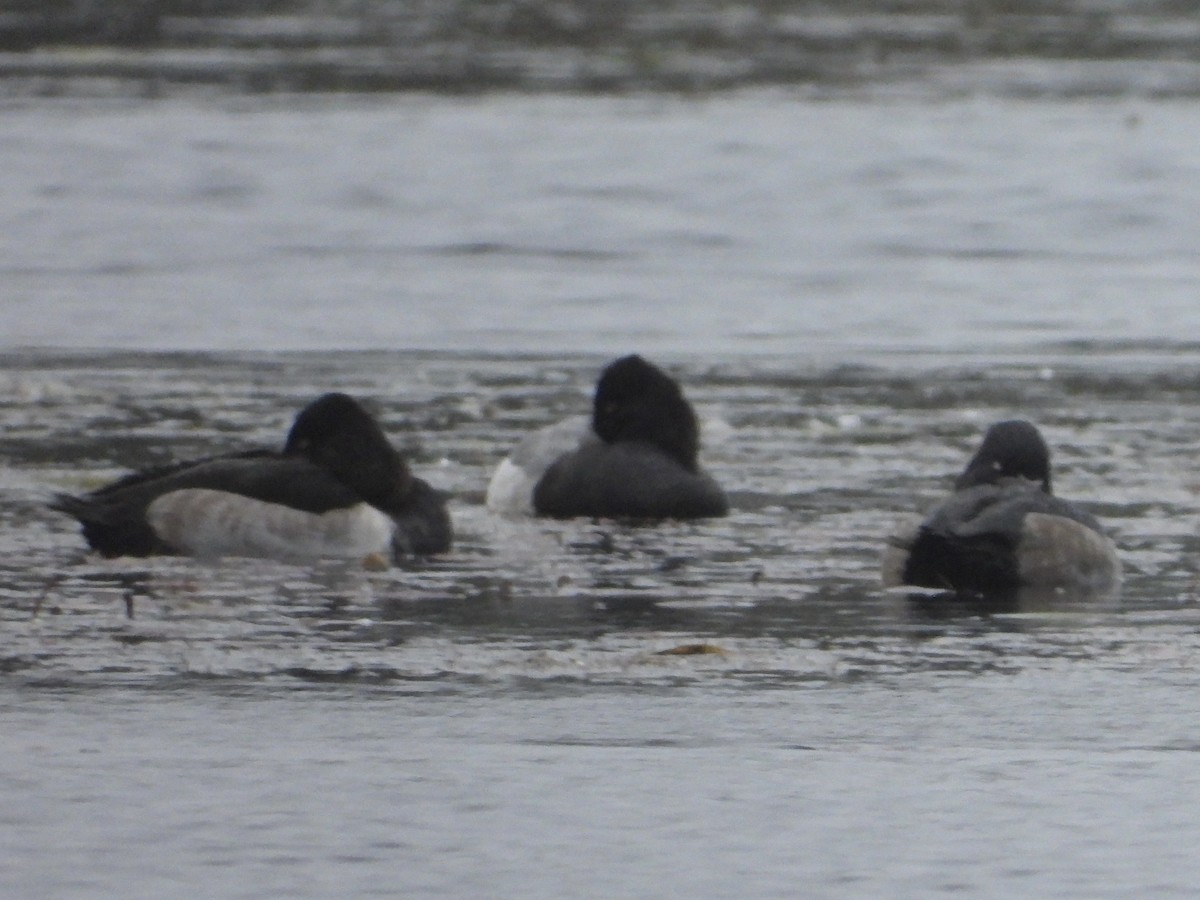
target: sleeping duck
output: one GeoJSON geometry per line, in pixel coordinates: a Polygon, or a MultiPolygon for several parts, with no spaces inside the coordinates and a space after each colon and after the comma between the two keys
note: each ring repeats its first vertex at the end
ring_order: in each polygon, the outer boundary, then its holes
{"type": "Polygon", "coordinates": [[[172,464],[132,474],[82,496],[58,494],[49,506],[78,518],[89,546],[106,556],[171,554],[213,557],[232,555],[292,560],[322,557],[364,558],[376,553],[391,557],[442,553],[449,549],[453,532],[443,495],[412,474],[374,419],[356,400],[343,393],[328,393],[313,401],[297,415],[281,451],[257,449],[172,464]]]}
{"type": "Polygon", "coordinates": [[[527,437],[497,468],[487,490],[487,505],[495,511],[557,517],[613,517],[686,519],[721,516],[728,512],[728,501],[722,488],[698,466],[699,430],[694,411],[674,379],[638,355],[627,355],[607,365],[596,385],[590,421],[579,417],[542,429],[527,437]]]}

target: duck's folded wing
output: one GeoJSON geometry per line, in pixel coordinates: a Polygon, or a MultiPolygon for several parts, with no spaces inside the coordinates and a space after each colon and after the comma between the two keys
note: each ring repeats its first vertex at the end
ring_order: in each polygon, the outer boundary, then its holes
{"type": "Polygon", "coordinates": [[[211,458],[133,474],[88,494],[80,496],[58,495],[51,507],[97,522],[108,521],[130,515],[139,515],[156,498],[174,491],[192,489],[222,491],[313,513],[321,513],[352,505],[359,500],[350,489],[316,465],[302,458],[255,451],[250,453],[211,458]]]}
{"type": "Polygon", "coordinates": [[[148,468],[129,473],[102,487],[90,492],[90,497],[102,497],[115,494],[144,485],[170,481],[173,477],[189,471],[229,462],[237,463],[244,460],[265,460],[278,459],[280,455],[274,451],[262,448],[238,452],[195,458],[148,468]]]}
{"type": "Polygon", "coordinates": [[[1021,480],[1014,484],[984,485],[957,492],[944,503],[927,522],[926,526],[965,539],[987,535],[1006,536],[1015,541],[1020,538],[1027,517],[1035,514],[1068,520],[1084,528],[1100,532],[1100,526],[1095,518],[1070,502],[1036,489],[1028,482],[1021,480]]]}

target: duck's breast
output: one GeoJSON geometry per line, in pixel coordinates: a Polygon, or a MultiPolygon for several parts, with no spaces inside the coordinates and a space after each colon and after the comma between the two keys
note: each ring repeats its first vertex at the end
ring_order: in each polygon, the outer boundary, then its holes
{"type": "Polygon", "coordinates": [[[653,445],[638,442],[598,443],[582,445],[579,450],[561,458],[545,474],[534,491],[534,508],[541,514],[560,517],[585,516],[649,518],[696,518],[726,515],[729,504],[723,491],[712,478],[702,472],[692,472],[653,445]]]}

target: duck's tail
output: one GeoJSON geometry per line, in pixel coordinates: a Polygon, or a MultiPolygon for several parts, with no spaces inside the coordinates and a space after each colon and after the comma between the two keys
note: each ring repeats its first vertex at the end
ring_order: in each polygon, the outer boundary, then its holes
{"type": "Polygon", "coordinates": [[[46,504],[49,509],[70,515],[80,523],[83,535],[90,547],[108,557],[127,555],[144,556],[159,551],[160,542],[144,520],[144,516],[132,515],[109,503],[97,502],[96,498],[87,495],[81,496],[57,492],[46,504]]]}

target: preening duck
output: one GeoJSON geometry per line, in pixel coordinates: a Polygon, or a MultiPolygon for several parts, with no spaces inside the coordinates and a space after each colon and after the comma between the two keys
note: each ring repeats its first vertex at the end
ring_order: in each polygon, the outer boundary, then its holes
{"type": "Polygon", "coordinates": [[[1037,428],[1025,420],[1009,420],[990,426],[980,447],[957,480],[954,492],[923,519],[891,538],[884,555],[883,579],[886,586],[910,585],[979,594],[1009,592],[1025,588],[1099,592],[1111,592],[1120,582],[1121,569],[1114,545],[1091,514],[1052,494],[1049,448],[1037,428]]]}

